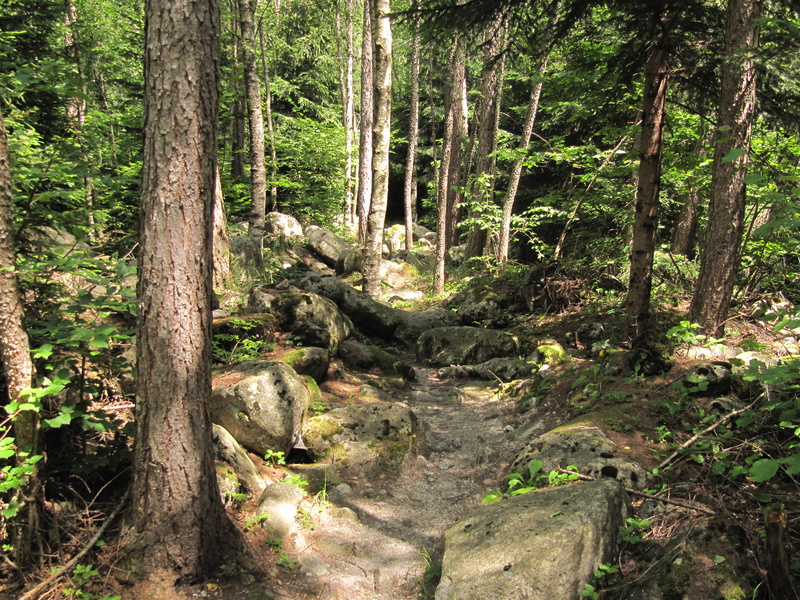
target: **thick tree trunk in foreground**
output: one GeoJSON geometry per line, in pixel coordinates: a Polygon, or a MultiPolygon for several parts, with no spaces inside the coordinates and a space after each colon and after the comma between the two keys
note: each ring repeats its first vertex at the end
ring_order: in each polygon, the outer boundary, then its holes
{"type": "Polygon", "coordinates": [[[209,407],[211,391],[211,315],[212,215],[215,185],[218,111],[219,7],[215,0],[148,0],[145,65],[145,135],[139,261],[136,434],[132,499],[132,552],[138,568],[152,584],[196,581],[221,563],[227,550],[236,550],[232,528],[221,503],[215,472],[209,407]]]}
{"type": "Polygon", "coordinates": [[[371,297],[378,297],[382,291],[380,271],[382,257],[383,235],[388,198],[389,184],[389,157],[391,130],[392,56],[392,38],[389,0],[373,0],[372,8],[375,26],[373,30],[375,67],[374,72],[375,123],[373,132],[374,140],[372,169],[373,175],[373,189],[369,212],[364,265],[364,291],[371,297]]]}
{"type": "Polygon", "coordinates": [[[256,0],[239,0],[240,21],[242,40],[242,61],[244,69],[245,83],[249,114],[251,186],[252,203],[249,224],[249,235],[262,247],[265,224],[266,202],[265,137],[261,93],[255,51],[256,44],[254,18],[256,0]]]}
{"type": "Polygon", "coordinates": [[[699,277],[690,312],[690,320],[700,324],[707,333],[717,336],[722,334],[729,307],[738,266],[743,227],[747,172],[753,116],[756,102],[756,67],[751,50],[757,47],[759,38],[757,20],[761,12],[761,0],[730,0],[727,17],[725,59],[723,66],[718,121],[718,132],[715,147],[707,232],[699,277]]]}
{"type": "MultiPolygon", "coordinates": [[[[23,325],[23,309],[17,280],[15,259],[12,188],[7,137],[3,119],[0,113],[0,357],[11,403],[19,402],[23,391],[32,387],[33,370],[28,337],[23,325]]],[[[33,541],[38,520],[38,514],[35,497],[38,484],[35,471],[29,483],[18,490],[21,506],[12,525],[11,537],[14,547],[14,559],[18,568],[26,568],[32,563],[33,541]],[[26,503],[20,499],[24,496],[35,499],[26,503]]],[[[30,457],[38,454],[38,412],[31,410],[17,412],[13,422],[17,464],[21,465],[30,457]]]]}
{"type": "Polygon", "coordinates": [[[658,217],[664,120],[668,74],[667,56],[668,50],[666,38],[662,33],[656,40],[651,50],[645,69],[645,76],[640,147],[640,157],[631,253],[631,265],[626,310],[629,321],[629,336],[636,343],[644,342],[649,326],[653,260],[658,217]]]}

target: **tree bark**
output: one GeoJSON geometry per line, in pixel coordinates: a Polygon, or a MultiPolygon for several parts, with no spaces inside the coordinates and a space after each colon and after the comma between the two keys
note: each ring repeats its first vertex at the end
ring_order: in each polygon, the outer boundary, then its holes
{"type": "MultiPolygon", "coordinates": [[[[13,199],[7,136],[3,118],[0,113],[0,355],[10,402],[20,402],[23,398],[23,392],[32,387],[33,369],[28,336],[23,325],[23,307],[17,279],[14,242],[13,199]]],[[[31,565],[33,556],[33,543],[38,523],[38,511],[35,497],[38,489],[37,474],[35,470],[28,482],[17,491],[18,501],[22,505],[14,520],[11,532],[14,548],[14,557],[17,567],[24,569],[31,565]]],[[[29,458],[39,454],[39,424],[38,413],[34,410],[22,410],[15,414],[13,422],[17,464],[22,465],[29,458]]]]}
{"type": "Polygon", "coordinates": [[[226,551],[238,550],[232,527],[222,506],[215,474],[210,418],[211,372],[212,216],[215,186],[218,114],[219,6],[215,0],[149,0],[146,7],[145,58],[145,132],[139,258],[136,434],[132,499],[132,553],[146,580],[169,587],[173,582],[186,583],[198,580],[225,560],[226,551]]]}
{"type": "MultiPolygon", "coordinates": [[[[484,33],[484,66],[481,81],[481,93],[477,113],[478,138],[477,151],[477,164],[470,191],[472,196],[482,203],[493,202],[494,193],[495,161],[493,154],[496,149],[500,105],[501,101],[505,56],[500,57],[500,52],[505,39],[506,28],[501,16],[484,33]]],[[[486,229],[475,224],[470,231],[465,246],[465,258],[481,256],[486,246],[486,229]]]]}
{"type": "Polygon", "coordinates": [[[217,167],[215,186],[213,214],[213,239],[212,243],[213,253],[213,289],[218,290],[229,290],[233,288],[234,282],[231,266],[231,246],[223,194],[219,172],[219,165],[217,167]]]}
{"type": "Polygon", "coordinates": [[[391,136],[392,51],[392,37],[390,17],[390,0],[373,0],[374,27],[373,31],[375,68],[374,73],[375,122],[373,131],[374,141],[372,170],[373,174],[373,190],[368,219],[367,241],[364,264],[364,291],[371,297],[378,297],[382,291],[380,270],[382,258],[383,236],[389,189],[389,155],[391,136]]]}
{"type": "Polygon", "coordinates": [[[549,57],[549,49],[542,56],[539,62],[536,74],[537,78],[532,88],[527,113],[519,143],[520,156],[515,160],[509,180],[508,188],[503,201],[502,220],[497,252],[497,258],[499,262],[504,263],[508,261],[511,233],[511,222],[513,214],[513,208],[523,168],[525,157],[523,152],[527,153],[536,119],[543,86],[542,77],[546,71],[549,57]]]}
{"type": "Polygon", "coordinates": [[[752,51],[758,46],[759,36],[757,20],[761,13],[761,0],[730,0],[727,16],[725,58],[723,63],[718,120],[718,132],[715,147],[709,207],[708,225],[698,281],[690,310],[690,320],[700,324],[706,332],[717,337],[723,334],[738,266],[743,227],[747,173],[753,117],[755,109],[757,76],[752,51]]]}
{"type": "MultiPolygon", "coordinates": [[[[354,228],[356,220],[354,181],[355,183],[354,170],[355,109],[354,80],[354,64],[355,60],[354,35],[354,6],[353,0],[345,0],[344,33],[345,43],[344,58],[340,71],[340,82],[343,112],[343,123],[345,131],[345,197],[343,211],[343,225],[349,228],[354,228]]],[[[341,57],[342,52],[340,40],[342,36],[341,27],[341,16],[337,8],[337,46],[341,57]]]]}
{"type": "Polygon", "coordinates": [[[231,86],[234,97],[230,110],[232,119],[231,130],[231,155],[230,174],[234,183],[243,183],[245,179],[245,155],[247,151],[246,142],[246,98],[242,89],[242,75],[240,59],[240,43],[238,7],[238,2],[233,0],[230,7],[232,14],[231,24],[232,36],[232,51],[233,75],[231,86]]]}
{"type": "Polygon", "coordinates": [[[405,247],[410,252],[413,248],[413,230],[416,219],[416,157],[419,135],[420,91],[419,83],[421,46],[420,31],[420,16],[415,14],[413,29],[411,64],[411,75],[410,111],[408,149],[404,183],[405,235],[405,247]]]}
{"type": "Polygon", "coordinates": [[[447,196],[447,220],[446,227],[447,249],[458,245],[459,237],[457,225],[462,195],[462,163],[463,147],[468,131],[467,113],[468,109],[466,71],[466,43],[462,40],[455,58],[451,104],[451,109],[453,113],[453,131],[450,140],[451,150],[450,154],[448,179],[449,185],[447,196]]]}
{"type": "Polygon", "coordinates": [[[249,234],[262,247],[265,226],[266,202],[265,139],[261,93],[256,58],[256,47],[254,17],[257,0],[239,0],[240,23],[242,40],[241,48],[249,115],[251,186],[252,203],[249,224],[249,234]]]}
{"type": "Polygon", "coordinates": [[[451,184],[450,180],[453,145],[452,141],[456,125],[456,114],[453,99],[456,85],[461,85],[456,78],[457,57],[461,54],[459,50],[463,43],[458,32],[448,54],[446,79],[447,85],[445,96],[445,116],[441,158],[439,172],[437,194],[437,231],[433,287],[433,294],[443,294],[446,277],[446,264],[448,245],[448,202],[451,184]]]}
{"type": "Polygon", "coordinates": [[[664,120],[668,74],[668,49],[666,36],[662,33],[654,41],[645,68],[645,76],[640,147],[640,157],[631,253],[631,264],[626,309],[629,321],[628,335],[637,344],[644,343],[649,327],[652,271],[658,216],[664,120]]]}
{"type": "Polygon", "coordinates": [[[266,49],[263,21],[258,28],[265,96],[264,101],[264,111],[266,119],[266,125],[267,137],[269,142],[270,162],[270,211],[277,211],[277,156],[272,109],[272,96],[266,49]]]}
{"type": "Polygon", "coordinates": [[[358,224],[358,239],[360,244],[366,245],[367,233],[367,222],[372,197],[373,179],[372,169],[373,159],[373,126],[374,118],[373,61],[372,0],[364,0],[364,19],[362,49],[361,80],[361,111],[360,118],[358,184],[356,202],[356,209],[358,224]]]}

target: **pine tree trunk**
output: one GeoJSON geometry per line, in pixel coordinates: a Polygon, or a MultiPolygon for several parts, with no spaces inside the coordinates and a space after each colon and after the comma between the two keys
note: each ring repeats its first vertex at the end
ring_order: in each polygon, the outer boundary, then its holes
{"type": "Polygon", "coordinates": [[[256,58],[256,46],[254,17],[257,0],[239,0],[240,22],[242,41],[241,47],[249,114],[250,147],[251,191],[252,196],[251,213],[249,221],[250,236],[262,247],[265,225],[266,201],[265,138],[261,93],[256,58]]]}
{"type": "Polygon", "coordinates": [[[743,227],[747,172],[753,116],[755,110],[757,71],[752,51],[758,46],[759,34],[757,20],[761,13],[761,0],[731,0],[728,6],[725,55],[723,65],[718,120],[718,137],[715,146],[707,232],[698,281],[690,310],[690,320],[700,324],[707,333],[721,337],[727,316],[738,266],[743,227]]]}
{"type": "Polygon", "coordinates": [[[445,116],[441,159],[438,177],[437,200],[437,236],[436,240],[433,290],[433,294],[441,294],[444,290],[444,286],[446,278],[446,264],[448,245],[448,202],[451,184],[450,180],[453,145],[452,140],[455,132],[456,122],[456,113],[454,105],[455,87],[461,83],[456,78],[457,57],[460,53],[460,47],[464,44],[457,33],[448,54],[447,69],[445,79],[448,84],[445,95],[445,116]]]}
{"type": "Polygon", "coordinates": [[[373,132],[374,116],[373,63],[372,0],[364,0],[364,21],[362,47],[361,82],[361,106],[360,123],[358,188],[356,200],[356,209],[358,224],[358,239],[360,244],[366,244],[367,234],[367,223],[372,195],[373,181],[372,167],[373,159],[373,132]]]}
{"type": "Polygon", "coordinates": [[[416,218],[416,157],[419,135],[420,89],[419,83],[421,46],[420,31],[420,16],[415,15],[412,43],[411,68],[411,87],[408,150],[404,184],[405,233],[406,231],[405,245],[409,253],[413,248],[413,230],[416,218]]]}
{"type": "Polygon", "coordinates": [[[236,2],[232,2],[231,10],[233,13],[231,25],[232,33],[232,56],[233,80],[231,84],[234,99],[231,105],[231,154],[230,175],[235,184],[243,183],[245,179],[245,155],[247,151],[246,140],[246,98],[242,89],[242,76],[240,60],[240,49],[239,20],[236,2]]]}
{"type": "Polygon", "coordinates": [[[380,272],[382,259],[383,235],[389,188],[389,156],[391,136],[392,51],[392,37],[390,15],[390,0],[373,0],[372,12],[374,16],[374,27],[373,31],[375,68],[374,73],[375,122],[373,132],[374,137],[373,160],[373,191],[369,210],[364,267],[364,290],[370,297],[377,297],[382,293],[380,272]]]}
{"type": "Polygon", "coordinates": [[[466,43],[462,41],[457,54],[454,72],[454,96],[452,100],[453,118],[453,133],[450,140],[452,146],[449,163],[450,172],[448,177],[449,187],[447,198],[447,227],[446,232],[448,249],[458,245],[459,239],[458,225],[462,193],[462,163],[463,147],[468,131],[467,112],[468,114],[466,71],[466,43]]]}
{"type": "Polygon", "coordinates": [[[355,224],[354,155],[355,124],[354,93],[354,29],[353,19],[354,11],[353,0],[346,0],[344,17],[345,22],[343,36],[341,31],[341,16],[337,9],[336,15],[337,25],[337,46],[339,55],[344,54],[344,60],[341,65],[340,72],[340,83],[343,112],[343,123],[345,131],[345,196],[342,223],[346,228],[353,228],[355,224]],[[345,39],[345,49],[342,53],[340,40],[342,35],[345,39]]]}
{"type": "MultiPolygon", "coordinates": [[[[499,262],[506,263],[508,258],[511,234],[511,222],[513,214],[513,209],[523,168],[525,156],[523,154],[515,160],[509,180],[508,188],[503,201],[501,228],[498,244],[497,257],[499,262]]],[[[532,135],[538,111],[543,85],[541,78],[546,71],[549,56],[546,52],[542,57],[537,68],[537,78],[532,88],[525,120],[518,148],[521,153],[527,151],[532,135]]]]}
{"type": "Polygon", "coordinates": [[[213,289],[218,290],[229,290],[233,288],[234,282],[231,267],[231,245],[227,219],[225,211],[223,192],[219,175],[219,166],[217,165],[214,197],[213,218],[213,289]]]}
{"type": "Polygon", "coordinates": [[[259,39],[261,55],[262,70],[265,90],[264,107],[267,129],[267,137],[269,142],[270,164],[270,201],[269,206],[271,211],[277,211],[277,153],[276,148],[272,109],[272,98],[264,32],[263,27],[263,23],[259,23],[259,39]]]}
{"type": "Polygon", "coordinates": [[[649,328],[652,271],[658,216],[664,120],[668,74],[667,58],[668,50],[666,37],[662,33],[656,40],[651,50],[645,68],[645,75],[638,180],[631,252],[631,262],[628,295],[626,301],[626,310],[629,321],[628,335],[637,344],[644,342],[649,328]]]}
{"type": "Polygon", "coordinates": [[[222,505],[215,472],[210,420],[211,368],[212,216],[215,188],[218,113],[219,7],[215,0],[149,0],[147,7],[145,66],[145,133],[141,211],[138,301],[136,442],[134,452],[131,549],[139,571],[154,585],[195,582],[211,572],[231,553],[240,549],[222,505]]]}
{"type": "MultiPolygon", "coordinates": [[[[0,113],[0,359],[10,402],[19,402],[23,391],[32,386],[33,370],[28,337],[23,324],[23,307],[16,274],[14,235],[12,185],[7,137],[3,117],[0,113]]],[[[14,548],[14,562],[19,569],[26,569],[32,565],[34,540],[38,526],[38,475],[35,469],[27,483],[17,490],[15,501],[20,502],[21,506],[11,525],[11,537],[14,548]]],[[[39,426],[38,413],[32,409],[15,413],[13,423],[17,464],[22,465],[27,458],[39,454],[39,426]]]]}
{"type": "MultiPolygon", "coordinates": [[[[477,121],[478,130],[477,161],[475,176],[470,189],[470,194],[482,203],[492,203],[494,194],[495,160],[493,154],[496,149],[497,135],[497,117],[500,109],[505,58],[505,54],[499,58],[501,47],[505,40],[506,26],[499,16],[496,21],[489,27],[484,35],[484,68],[481,80],[481,91],[477,121]]],[[[486,230],[476,224],[471,228],[465,247],[465,258],[482,256],[486,243],[486,230]]]]}

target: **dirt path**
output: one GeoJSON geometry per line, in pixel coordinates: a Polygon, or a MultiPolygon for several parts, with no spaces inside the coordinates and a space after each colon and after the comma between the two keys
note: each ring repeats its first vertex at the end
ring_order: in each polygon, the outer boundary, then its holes
{"type": "Polygon", "coordinates": [[[421,589],[428,557],[436,563],[441,557],[443,530],[481,502],[485,494],[501,484],[504,468],[523,443],[512,440],[510,422],[514,421],[513,404],[495,399],[491,382],[466,380],[439,381],[431,369],[417,369],[417,380],[402,398],[416,414],[425,428],[430,452],[409,461],[398,478],[383,480],[354,480],[334,486],[329,492],[330,506],[322,512],[315,529],[300,528],[295,535],[293,553],[298,559],[295,594],[302,583],[305,593],[315,598],[357,600],[401,600],[433,597],[433,590],[421,589]]]}

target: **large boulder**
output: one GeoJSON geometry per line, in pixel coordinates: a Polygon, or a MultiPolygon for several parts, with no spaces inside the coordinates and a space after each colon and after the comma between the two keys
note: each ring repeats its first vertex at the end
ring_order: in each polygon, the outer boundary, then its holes
{"type": "Polygon", "coordinates": [[[308,246],[319,258],[324,263],[330,267],[334,267],[341,253],[351,245],[348,242],[329,230],[312,225],[307,227],[305,231],[308,241],[308,246]]]}
{"type": "Polygon", "coordinates": [[[417,342],[417,356],[419,360],[438,366],[460,365],[467,364],[479,364],[493,358],[515,356],[519,354],[519,345],[517,340],[511,335],[502,331],[464,326],[451,326],[431,329],[422,333],[417,342]]]}
{"type": "Polygon", "coordinates": [[[373,402],[338,408],[307,420],[303,430],[303,438],[310,454],[316,459],[331,460],[341,470],[355,474],[371,473],[378,469],[391,471],[404,461],[411,451],[418,450],[424,442],[424,434],[415,413],[402,402],[373,402]]]}
{"type": "Polygon", "coordinates": [[[515,358],[495,358],[476,365],[459,365],[444,367],[438,370],[438,378],[474,378],[507,382],[531,376],[534,366],[528,362],[515,358]]]}
{"type": "Polygon", "coordinates": [[[600,563],[609,562],[615,557],[619,528],[623,524],[627,508],[627,496],[616,481],[601,480],[529,492],[477,509],[445,531],[441,579],[435,594],[436,600],[484,600],[488,599],[579,600],[585,584],[591,582],[594,571],[600,563]]]}
{"type": "Polygon", "coordinates": [[[332,355],[337,352],[339,344],[354,333],[354,327],[352,321],[342,313],[334,302],[327,298],[311,292],[307,292],[288,286],[284,289],[277,289],[264,286],[256,286],[250,290],[247,306],[247,311],[256,313],[269,312],[275,315],[282,330],[291,332],[296,340],[305,345],[326,348],[332,355]]]}
{"type": "Polygon", "coordinates": [[[577,467],[579,472],[597,479],[606,478],[616,479],[624,486],[642,490],[646,481],[647,473],[640,465],[620,456],[615,444],[598,428],[579,425],[563,427],[542,435],[531,442],[517,456],[510,466],[511,472],[527,476],[532,462],[539,459],[542,463],[541,473],[547,475],[552,469],[563,468],[573,465],[577,467]]]}
{"type": "Polygon", "coordinates": [[[394,337],[398,340],[407,344],[414,345],[422,334],[426,331],[436,328],[452,326],[456,326],[457,320],[456,315],[452,311],[445,309],[440,308],[421,311],[401,311],[398,313],[402,321],[394,333],[394,337]]]}
{"type": "Polygon", "coordinates": [[[212,421],[227,429],[241,445],[258,455],[263,456],[270,450],[289,453],[301,431],[303,417],[310,403],[310,393],[302,377],[286,364],[266,361],[247,361],[231,366],[214,377],[212,399],[212,421]]]}
{"type": "Polygon", "coordinates": [[[279,240],[285,241],[301,239],[304,234],[302,226],[298,220],[293,216],[277,212],[271,212],[266,215],[265,222],[265,236],[279,240]]]}
{"type": "Polygon", "coordinates": [[[732,379],[732,372],[730,363],[722,361],[699,361],[690,366],[684,376],[684,384],[689,390],[690,395],[697,396],[710,396],[725,395],[730,391],[732,379]]]}
{"type": "Polygon", "coordinates": [[[334,302],[344,314],[348,316],[357,327],[366,333],[375,335],[387,340],[391,338],[402,321],[402,312],[380,302],[374,300],[362,292],[360,292],[333,276],[321,276],[309,275],[298,280],[298,286],[306,290],[328,298],[334,302]]]}

